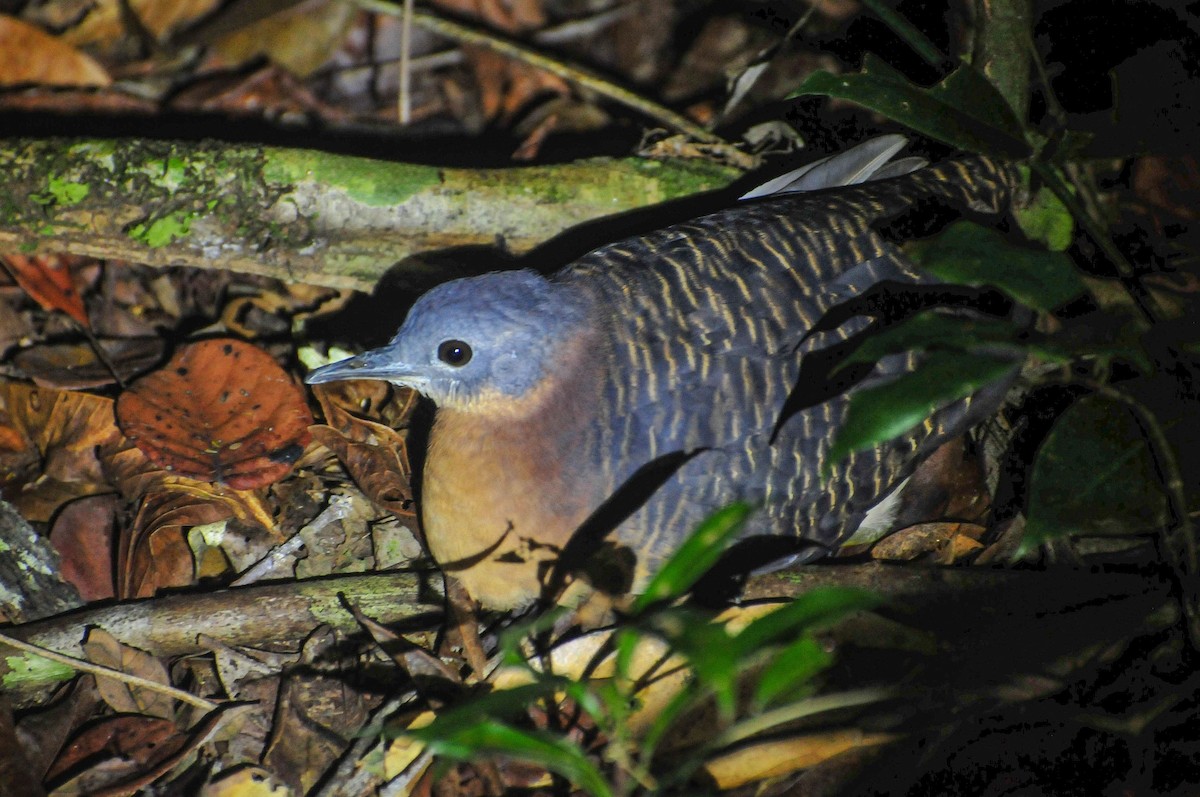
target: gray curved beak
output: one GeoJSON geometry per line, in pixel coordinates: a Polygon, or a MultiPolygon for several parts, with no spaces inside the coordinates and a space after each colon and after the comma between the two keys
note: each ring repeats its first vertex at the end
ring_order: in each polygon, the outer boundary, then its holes
{"type": "Polygon", "coordinates": [[[351,379],[372,379],[383,380],[399,384],[409,385],[417,376],[413,367],[397,360],[390,345],[381,348],[368,351],[356,356],[318,368],[307,375],[304,381],[308,384],[318,384],[351,379]]]}

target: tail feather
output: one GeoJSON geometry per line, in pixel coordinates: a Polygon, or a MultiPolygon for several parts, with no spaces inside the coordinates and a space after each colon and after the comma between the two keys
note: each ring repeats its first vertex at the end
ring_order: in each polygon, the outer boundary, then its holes
{"type": "Polygon", "coordinates": [[[899,134],[890,134],[867,140],[849,149],[820,159],[772,179],[740,197],[744,200],[762,197],[804,192],[849,185],[906,174],[922,167],[928,162],[923,159],[911,157],[891,162],[892,157],[907,145],[907,139],[899,134]]]}

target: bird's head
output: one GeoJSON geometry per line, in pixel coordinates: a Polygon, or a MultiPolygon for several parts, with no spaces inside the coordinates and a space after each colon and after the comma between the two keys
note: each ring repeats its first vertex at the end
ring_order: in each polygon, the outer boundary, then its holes
{"type": "Polygon", "coordinates": [[[309,385],[348,379],[379,379],[418,390],[441,407],[467,411],[494,406],[495,402],[521,403],[551,374],[565,343],[581,332],[588,315],[570,290],[530,270],[491,273],[445,283],[427,292],[414,304],[395,336],[387,345],[315,370],[305,379],[309,385]]]}

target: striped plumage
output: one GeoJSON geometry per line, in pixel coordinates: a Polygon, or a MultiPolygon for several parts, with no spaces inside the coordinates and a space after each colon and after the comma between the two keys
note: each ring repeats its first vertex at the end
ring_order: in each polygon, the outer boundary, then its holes
{"type": "MultiPolygon", "coordinates": [[[[804,354],[844,340],[866,323],[860,318],[805,338],[827,310],[883,280],[919,281],[896,247],[872,229],[922,199],[996,213],[1007,203],[1013,174],[987,159],[963,158],[883,181],[760,200],[600,248],[546,279],[528,271],[491,274],[444,284],[420,299],[389,346],[315,373],[309,379],[384,378],[422,390],[440,406],[426,463],[422,512],[430,552],[485,605],[510,608],[537,596],[547,565],[593,509],[646,463],[670,452],[699,450],[616,533],[616,543],[633,554],[638,584],[714,509],[739,499],[761,505],[745,533],[798,535],[834,548],[937,442],[962,431],[970,415],[965,402],[943,411],[897,444],[835,464],[831,481],[822,486],[818,472],[846,406],[842,395],[794,414],[770,440],[780,411],[797,379],[804,354]],[[449,341],[467,343],[470,362],[451,364],[437,353],[449,341]]],[[[912,366],[908,357],[896,356],[882,362],[875,381],[912,366]]]]}

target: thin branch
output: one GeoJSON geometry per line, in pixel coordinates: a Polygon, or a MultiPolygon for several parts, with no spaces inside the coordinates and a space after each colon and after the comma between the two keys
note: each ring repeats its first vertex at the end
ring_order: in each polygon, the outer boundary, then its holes
{"type": "Polygon", "coordinates": [[[399,89],[398,93],[399,113],[399,121],[401,125],[408,125],[411,119],[411,59],[412,37],[412,22],[414,10],[414,0],[404,0],[403,12],[401,18],[401,45],[399,71],[399,89]]]}
{"type": "Polygon", "coordinates": [[[10,636],[0,633],[0,642],[15,648],[64,665],[77,671],[90,673],[99,677],[107,677],[127,684],[170,696],[175,699],[198,707],[208,712],[215,710],[220,705],[175,687],[99,665],[25,642],[10,636]]]}
{"type": "MultiPolygon", "coordinates": [[[[480,46],[505,56],[533,66],[635,110],[701,142],[714,144],[725,143],[722,139],[683,116],[622,87],[583,67],[566,63],[546,55],[518,42],[501,36],[495,32],[472,27],[425,11],[415,11],[412,18],[414,22],[442,36],[464,44],[480,46]]],[[[353,0],[359,7],[372,12],[394,16],[402,14],[401,8],[383,0],[353,0]]]]}

